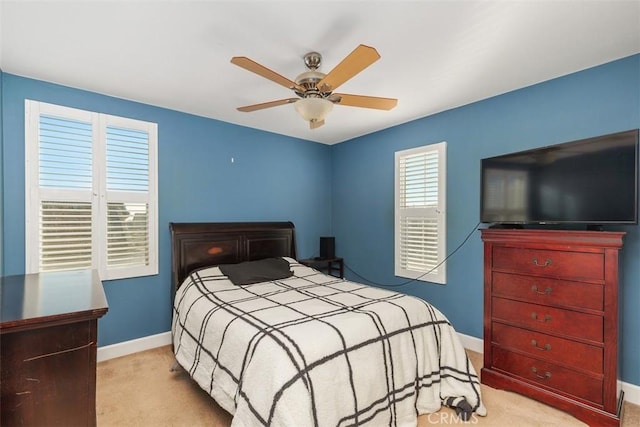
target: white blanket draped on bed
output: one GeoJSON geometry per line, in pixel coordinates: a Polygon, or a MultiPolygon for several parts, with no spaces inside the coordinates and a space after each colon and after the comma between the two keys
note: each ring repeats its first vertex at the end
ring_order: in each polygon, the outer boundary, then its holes
{"type": "Polygon", "coordinates": [[[421,299],[328,276],[289,259],[294,275],[286,279],[241,286],[234,285],[217,267],[202,269],[192,274],[176,292],[172,332],[176,359],[192,378],[226,410],[234,415],[232,426],[339,426],[364,425],[415,426],[418,414],[437,412],[448,397],[464,397],[478,416],[487,413],[481,401],[479,380],[452,326],[438,310],[421,299]]]}

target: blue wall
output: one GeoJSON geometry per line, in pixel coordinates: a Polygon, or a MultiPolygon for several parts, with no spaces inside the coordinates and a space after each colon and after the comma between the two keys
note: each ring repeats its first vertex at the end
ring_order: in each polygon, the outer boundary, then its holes
{"type": "MultiPolygon", "coordinates": [[[[450,260],[447,268],[448,280],[445,286],[422,282],[411,284],[398,288],[430,301],[445,313],[459,332],[478,337],[483,336],[483,251],[479,231],[473,231],[479,222],[479,194],[480,160],[485,157],[640,127],[640,54],[618,61],[458,108],[336,145],[332,151],[333,167],[333,232],[336,237],[336,252],[345,259],[350,268],[349,277],[357,278],[356,273],[374,282],[391,285],[406,281],[393,275],[394,183],[394,151],[447,140],[447,246],[450,253],[472,232],[471,238],[450,260]]],[[[622,377],[624,381],[640,385],[640,318],[637,313],[640,301],[640,231],[638,226],[620,226],[607,229],[626,231],[625,244],[621,257],[622,278],[621,287],[622,322],[622,377]]]]}
{"type": "MultiPolygon", "coordinates": [[[[444,140],[448,142],[447,200],[448,250],[453,250],[471,232],[471,239],[450,259],[446,286],[418,282],[399,289],[434,302],[450,319],[459,332],[482,338],[482,244],[476,226],[479,219],[479,164],[482,157],[640,127],[640,54],[615,62],[445,112],[336,145],[329,146],[267,133],[212,120],[6,74],[2,75],[4,155],[2,170],[4,217],[4,274],[16,274],[24,272],[24,98],[33,99],[159,123],[160,272],[158,276],[104,283],[111,310],[100,322],[100,346],[167,331],[170,326],[170,255],[168,225],[170,221],[292,220],[296,224],[299,255],[303,257],[317,255],[318,235],[335,234],[337,252],[356,273],[381,284],[398,284],[405,281],[393,276],[393,172],[395,151],[444,140]]],[[[622,354],[622,380],[640,385],[640,319],[636,313],[640,298],[640,233],[638,226],[608,227],[628,232],[621,258],[622,354]]],[[[357,278],[354,273],[347,271],[348,277],[357,278]]]]}
{"type": "Polygon", "coordinates": [[[330,234],[331,202],[330,186],[331,159],[329,146],[255,130],[222,122],[25,78],[5,73],[3,77],[4,188],[4,274],[23,274],[25,269],[24,222],[24,102],[25,98],[158,123],[159,167],[159,275],[133,279],[104,282],[110,311],[99,322],[99,345],[106,345],[169,331],[171,319],[171,294],[170,287],[171,263],[169,222],[216,221],[293,221],[296,226],[298,254],[303,257],[314,256],[319,236],[330,234]]]}
{"type": "Polygon", "coordinates": [[[3,83],[4,73],[0,68],[0,276],[4,275],[4,264],[3,260],[4,244],[4,239],[3,235],[4,231],[4,223],[3,219],[4,209],[4,183],[3,150],[3,137],[4,133],[3,118],[3,83]]]}

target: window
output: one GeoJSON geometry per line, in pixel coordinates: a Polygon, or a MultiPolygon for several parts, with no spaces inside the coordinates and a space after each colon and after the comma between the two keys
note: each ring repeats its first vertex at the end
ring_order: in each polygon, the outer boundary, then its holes
{"type": "Polygon", "coordinates": [[[446,283],[446,265],[443,261],[446,253],[446,185],[446,142],[395,152],[395,274],[399,276],[443,284],[446,283]]]}
{"type": "Polygon", "coordinates": [[[26,273],[93,268],[99,270],[101,278],[105,280],[158,274],[157,247],[157,124],[26,100],[25,106],[26,166],[26,273]]]}

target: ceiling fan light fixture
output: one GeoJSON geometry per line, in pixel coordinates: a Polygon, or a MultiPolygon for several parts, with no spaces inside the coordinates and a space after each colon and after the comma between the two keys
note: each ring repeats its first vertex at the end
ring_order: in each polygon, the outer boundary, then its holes
{"type": "Polygon", "coordinates": [[[338,87],[379,59],[381,55],[372,47],[361,44],[357,47],[327,74],[318,71],[322,57],[318,52],[309,52],[303,58],[308,71],[302,73],[293,81],[246,57],[238,56],[232,58],[231,63],[294,91],[299,98],[288,98],[240,107],[236,110],[243,112],[250,112],[292,103],[295,103],[295,109],[309,124],[310,129],[315,129],[324,125],[326,116],[331,112],[334,103],[345,106],[389,110],[395,107],[397,103],[397,99],[358,95],[333,93],[338,87]]]}
{"type": "Polygon", "coordinates": [[[326,116],[330,113],[333,107],[333,103],[323,98],[314,97],[299,99],[294,105],[297,112],[307,121],[319,121],[324,120],[326,116]]]}

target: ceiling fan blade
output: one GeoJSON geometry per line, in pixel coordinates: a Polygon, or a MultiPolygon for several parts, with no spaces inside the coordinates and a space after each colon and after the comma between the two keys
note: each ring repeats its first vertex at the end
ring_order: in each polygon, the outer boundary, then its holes
{"type": "Polygon", "coordinates": [[[358,107],[375,109],[386,110],[392,110],[397,104],[397,99],[357,95],[337,93],[333,93],[328,99],[333,102],[339,105],[358,107]]]}
{"type": "Polygon", "coordinates": [[[321,80],[317,84],[317,88],[322,92],[327,92],[332,91],[380,58],[380,56],[375,48],[361,44],[346,57],[321,80]]]}
{"type": "Polygon", "coordinates": [[[288,98],[279,100],[256,104],[240,107],[237,108],[238,111],[245,112],[250,112],[254,111],[273,107],[286,104],[297,102],[300,98],[288,98]]]}
{"type": "Polygon", "coordinates": [[[305,88],[291,80],[269,69],[246,57],[233,57],[230,62],[234,64],[259,75],[283,86],[293,90],[304,92],[305,88]]]}
{"type": "Polygon", "coordinates": [[[310,129],[315,129],[325,124],[324,118],[323,120],[319,120],[311,121],[309,122],[310,126],[310,129]]]}

